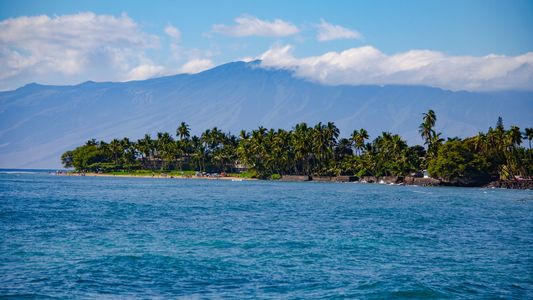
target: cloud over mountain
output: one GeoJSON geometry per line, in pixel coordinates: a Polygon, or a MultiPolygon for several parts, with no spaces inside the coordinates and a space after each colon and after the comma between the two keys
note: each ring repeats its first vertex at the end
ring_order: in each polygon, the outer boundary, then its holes
{"type": "MultiPolygon", "coordinates": [[[[247,60],[261,59],[264,67],[294,70],[295,76],[330,85],[393,84],[426,85],[448,89],[477,91],[514,89],[533,90],[533,52],[512,56],[499,55],[473,56],[458,56],[432,50],[416,49],[398,53],[387,53],[370,45],[329,52],[318,52],[320,47],[312,48],[315,54],[299,57],[293,53],[294,46],[280,44],[279,39],[269,50],[263,51],[269,44],[262,43],[251,50],[245,52],[232,46],[218,44],[223,37],[217,36],[208,47],[200,47],[183,39],[182,30],[169,22],[151,33],[128,15],[100,15],[90,12],[56,16],[23,16],[0,21],[0,90],[13,89],[30,82],[38,82],[48,84],[73,84],[89,80],[98,81],[116,81],[139,80],[178,73],[197,73],[224,62],[242,57],[247,60]]],[[[272,37],[278,39],[287,37],[308,51],[308,44],[343,39],[361,39],[361,34],[354,30],[330,23],[323,19],[316,25],[316,39],[305,39],[306,34],[315,34],[310,27],[299,27],[283,19],[264,20],[247,14],[237,17],[233,25],[213,24],[211,32],[234,37],[272,37]]]]}
{"type": "Polygon", "coordinates": [[[295,71],[295,75],[313,81],[331,85],[344,84],[350,85],[373,84],[383,85],[392,84],[426,85],[455,90],[493,90],[512,89],[533,90],[533,52],[515,56],[488,55],[480,57],[470,56],[450,56],[438,51],[422,50],[413,50],[392,55],[388,55],[371,46],[352,48],[338,52],[328,52],[321,55],[298,58],[293,55],[293,45],[277,45],[264,52],[260,57],[263,67],[291,69],[295,71]]]}
{"type": "Polygon", "coordinates": [[[192,74],[200,72],[208,69],[213,67],[213,64],[211,60],[207,59],[192,59],[184,64],[179,70],[179,73],[183,73],[192,74]]]}
{"type": "Polygon", "coordinates": [[[128,75],[127,80],[141,80],[154,77],[157,76],[161,76],[165,75],[165,71],[164,73],[165,67],[151,64],[146,63],[148,64],[142,64],[136,67],[130,71],[128,75]]]}

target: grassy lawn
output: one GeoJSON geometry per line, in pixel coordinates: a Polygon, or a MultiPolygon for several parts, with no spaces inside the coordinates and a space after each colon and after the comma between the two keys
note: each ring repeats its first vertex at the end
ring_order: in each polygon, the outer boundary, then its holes
{"type": "Polygon", "coordinates": [[[169,176],[194,176],[196,173],[196,171],[162,171],[142,170],[133,170],[129,171],[121,171],[107,172],[103,174],[116,175],[141,176],[146,176],[167,174],[165,175],[169,176]]]}

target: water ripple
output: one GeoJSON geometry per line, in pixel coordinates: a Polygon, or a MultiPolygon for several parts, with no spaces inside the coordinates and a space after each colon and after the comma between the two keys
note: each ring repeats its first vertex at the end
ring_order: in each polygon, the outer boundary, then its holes
{"type": "Polygon", "coordinates": [[[237,298],[466,298],[507,298],[524,299],[533,297],[533,200],[533,193],[529,191],[408,187],[350,184],[255,182],[72,177],[48,176],[44,174],[3,174],[0,179],[0,296],[8,298],[237,298]]]}

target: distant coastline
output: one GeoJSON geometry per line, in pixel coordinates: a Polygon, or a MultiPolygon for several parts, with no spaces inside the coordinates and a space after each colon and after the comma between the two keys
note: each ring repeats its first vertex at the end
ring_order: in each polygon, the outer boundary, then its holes
{"type": "Polygon", "coordinates": [[[486,133],[480,132],[475,136],[462,139],[455,137],[445,139],[435,129],[437,117],[433,110],[429,110],[424,116],[418,130],[424,141],[424,145],[410,145],[398,134],[384,132],[369,142],[369,133],[363,128],[354,130],[348,137],[341,137],[340,131],[333,122],[321,123],[309,127],[306,123],[296,124],[292,130],[259,128],[250,132],[243,130],[237,135],[223,132],[216,127],[206,130],[199,136],[190,134],[190,127],[182,121],[176,129],[175,138],[169,132],[159,132],[154,140],[149,134],[135,142],[127,138],[104,141],[89,140],[86,144],[64,153],[61,160],[65,168],[72,168],[80,174],[103,174],[154,177],[214,178],[235,177],[235,179],[250,178],[295,181],[332,181],[349,182],[353,181],[415,185],[479,187],[490,185],[494,187],[527,188],[533,177],[533,151],[530,144],[533,139],[533,128],[527,128],[523,131],[516,125],[506,129],[500,116],[494,128],[490,127],[486,133]],[[521,146],[525,140],[529,148],[521,146]]]}

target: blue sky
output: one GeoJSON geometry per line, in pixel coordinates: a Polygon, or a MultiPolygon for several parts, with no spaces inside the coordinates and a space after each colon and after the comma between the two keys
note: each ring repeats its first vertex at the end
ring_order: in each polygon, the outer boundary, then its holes
{"type": "Polygon", "coordinates": [[[533,1],[253,1],[0,1],[0,60],[7,61],[0,65],[0,90],[12,89],[33,81],[52,84],[74,84],[88,80],[103,81],[120,81],[180,73],[192,73],[224,63],[241,59],[265,59],[265,66],[291,68],[297,75],[327,84],[396,83],[433,85],[453,89],[530,89],[533,43],[533,1]],[[444,77],[446,72],[464,74],[457,79],[444,77]],[[380,68],[364,71],[369,64],[379,64],[380,68]],[[38,20],[38,15],[47,15],[49,20],[38,20]],[[248,30],[252,23],[258,26],[255,30],[248,30]],[[466,78],[475,78],[471,82],[461,83],[466,78]],[[334,58],[323,56],[332,51],[334,58]],[[105,37],[104,41],[99,42],[97,37],[105,37]],[[365,77],[375,78],[370,83],[365,77]]]}

